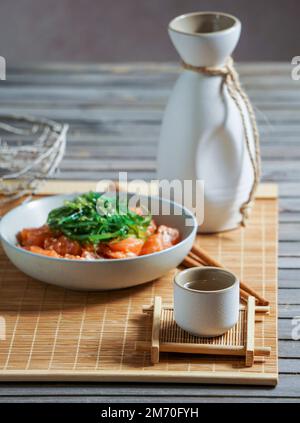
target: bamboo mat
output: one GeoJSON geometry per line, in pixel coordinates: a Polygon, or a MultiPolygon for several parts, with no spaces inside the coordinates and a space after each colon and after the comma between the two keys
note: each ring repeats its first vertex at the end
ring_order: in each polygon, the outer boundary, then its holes
{"type": "MultiPolygon", "coordinates": [[[[135,346],[137,341],[151,341],[151,319],[142,314],[142,305],[151,303],[155,295],[160,295],[165,303],[172,303],[172,281],[175,269],[160,279],[141,286],[123,290],[100,293],[89,293],[70,291],[38,282],[18,271],[8,260],[1,249],[0,254],[0,380],[23,381],[43,380],[54,381],[124,381],[249,384],[276,385],[278,372],[277,363],[277,236],[278,219],[276,187],[262,185],[247,229],[239,229],[214,235],[200,235],[197,240],[206,250],[270,300],[271,313],[256,324],[255,343],[259,346],[272,346],[271,356],[249,368],[244,367],[244,359],[236,358],[162,353],[160,362],[153,366],[148,352],[136,351],[135,346]]],[[[74,185],[56,182],[58,191],[74,191],[74,185]]],[[[54,193],[53,185],[50,191],[54,193]]]]}

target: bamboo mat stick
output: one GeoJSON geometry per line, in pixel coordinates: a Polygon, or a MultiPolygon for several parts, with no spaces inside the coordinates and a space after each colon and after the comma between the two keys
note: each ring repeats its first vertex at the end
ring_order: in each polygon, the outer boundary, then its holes
{"type": "Polygon", "coordinates": [[[154,301],[153,318],[152,332],[151,353],[151,360],[154,364],[159,362],[159,353],[160,349],[159,338],[160,329],[161,317],[161,312],[162,304],[161,297],[155,297],[154,301]]]}

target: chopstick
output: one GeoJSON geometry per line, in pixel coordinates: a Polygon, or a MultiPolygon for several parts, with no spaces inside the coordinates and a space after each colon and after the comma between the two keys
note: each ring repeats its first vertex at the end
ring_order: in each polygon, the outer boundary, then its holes
{"type": "Polygon", "coordinates": [[[189,254],[188,257],[187,255],[183,261],[183,264],[187,267],[193,267],[201,265],[206,266],[206,264],[200,260],[197,260],[194,258],[189,254]]]}
{"type": "MultiPolygon", "coordinates": [[[[217,267],[224,268],[224,266],[212,257],[204,250],[198,246],[194,245],[191,250],[189,254],[185,259],[183,263],[188,267],[198,266],[200,265],[217,267]]],[[[256,299],[258,304],[263,305],[268,305],[269,301],[264,298],[243,281],[240,281],[240,288],[241,296],[245,299],[247,299],[249,295],[254,296],[256,299]]]]}

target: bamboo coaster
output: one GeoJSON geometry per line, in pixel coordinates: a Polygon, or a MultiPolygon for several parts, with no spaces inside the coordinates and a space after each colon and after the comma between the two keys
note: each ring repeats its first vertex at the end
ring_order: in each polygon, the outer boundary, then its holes
{"type": "Polygon", "coordinates": [[[151,343],[142,341],[136,343],[136,349],[150,351],[152,365],[159,362],[161,352],[218,355],[234,356],[245,357],[245,367],[252,367],[255,361],[260,361],[263,357],[271,355],[271,347],[255,347],[255,322],[260,320],[256,313],[269,313],[271,307],[267,306],[255,306],[255,297],[249,296],[247,304],[240,306],[239,319],[237,324],[225,334],[221,336],[210,338],[194,336],[183,330],[175,323],[173,316],[173,305],[162,305],[161,297],[155,296],[153,305],[147,306],[143,306],[143,312],[152,315],[152,330],[151,343]]]}

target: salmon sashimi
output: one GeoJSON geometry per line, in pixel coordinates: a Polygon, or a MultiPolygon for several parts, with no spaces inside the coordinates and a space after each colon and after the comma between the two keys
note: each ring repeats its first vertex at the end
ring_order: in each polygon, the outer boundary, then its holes
{"type": "Polygon", "coordinates": [[[144,255],[149,254],[156,252],[162,251],[164,249],[163,247],[163,243],[161,234],[154,234],[150,235],[142,247],[140,255],[144,255]]]}
{"type": "Polygon", "coordinates": [[[140,254],[143,255],[149,254],[161,251],[172,246],[179,242],[180,237],[177,229],[172,228],[162,225],[157,228],[157,233],[150,235],[144,244],[140,254]]]}
{"type": "Polygon", "coordinates": [[[58,254],[53,250],[49,250],[42,248],[38,246],[32,246],[28,247],[25,247],[25,249],[31,252],[38,254],[44,255],[50,257],[60,258],[61,256],[58,254]]]}
{"type": "Polygon", "coordinates": [[[179,242],[180,235],[178,230],[164,225],[157,226],[154,220],[151,220],[143,238],[138,238],[134,236],[130,236],[127,238],[113,240],[109,242],[102,242],[95,244],[86,242],[80,243],[80,242],[69,238],[58,231],[52,230],[49,226],[45,225],[39,228],[30,228],[24,229],[18,233],[17,238],[21,246],[25,249],[31,252],[44,255],[49,257],[75,259],[91,260],[104,259],[121,259],[154,253],[166,249],[179,242]]]}
{"type": "Polygon", "coordinates": [[[68,255],[77,256],[81,256],[82,250],[82,249],[78,241],[72,240],[63,235],[62,235],[57,238],[53,237],[49,237],[45,239],[44,244],[44,248],[47,250],[52,250],[56,251],[59,255],[64,256],[68,254],[68,255]]]}
{"type": "Polygon", "coordinates": [[[46,225],[45,225],[38,228],[27,228],[20,231],[17,237],[18,240],[21,245],[25,247],[28,246],[37,246],[43,248],[44,246],[45,239],[50,236],[52,236],[52,232],[48,226],[46,225]]]}
{"type": "Polygon", "coordinates": [[[122,240],[118,241],[113,241],[106,245],[102,251],[102,252],[105,257],[118,259],[119,258],[124,258],[138,256],[143,248],[144,241],[140,239],[131,237],[133,238],[126,238],[122,240]]]}

